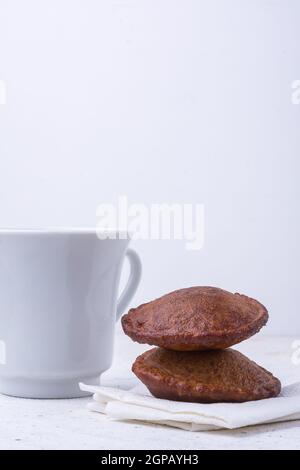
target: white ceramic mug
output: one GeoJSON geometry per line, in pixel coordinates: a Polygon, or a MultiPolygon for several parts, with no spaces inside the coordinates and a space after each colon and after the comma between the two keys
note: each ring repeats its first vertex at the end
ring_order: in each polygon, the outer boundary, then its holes
{"type": "Polygon", "coordinates": [[[119,318],[135,292],[141,277],[141,265],[138,255],[128,247],[129,239],[118,235],[116,239],[100,239],[95,230],[63,229],[59,230],[0,230],[0,392],[15,396],[37,398],[67,398],[85,396],[85,392],[79,391],[78,382],[99,383],[99,376],[110,367],[112,360],[115,320],[119,318]],[[117,301],[119,281],[125,255],[129,259],[131,270],[129,279],[119,300],[117,301]]]}

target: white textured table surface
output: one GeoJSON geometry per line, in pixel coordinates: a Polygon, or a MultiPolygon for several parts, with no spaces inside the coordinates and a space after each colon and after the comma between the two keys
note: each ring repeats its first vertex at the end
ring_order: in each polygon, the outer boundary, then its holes
{"type": "MultiPolygon", "coordinates": [[[[284,449],[300,449],[300,421],[251,427],[233,431],[220,431],[193,433],[161,426],[111,421],[99,414],[88,411],[85,406],[89,399],[58,400],[31,400],[14,398],[0,395],[0,449],[96,449],[100,450],[129,449],[284,449]]],[[[269,369],[280,378],[282,374],[289,377],[291,382],[300,378],[300,366],[293,365],[291,359],[293,338],[280,337],[272,338],[259,335],[241,344],[238,348],[261,365],[269,369]]],[[[114,365],[103,377],[103,385],[130,387],[136,381],[129,368],[137,355],[147,348],[133,343],[121,333],[118,326],[116,342],[114,365]]]]}

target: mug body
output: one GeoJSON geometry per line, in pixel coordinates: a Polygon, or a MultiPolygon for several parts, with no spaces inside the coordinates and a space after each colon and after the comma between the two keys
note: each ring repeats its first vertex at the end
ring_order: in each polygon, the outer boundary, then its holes
{"type": "Polygon", "coordinates": [[[15,396],[38,398],[67,398],[88,395],[79,389],[78,382],[99,383],[100,374],[111,366],[119,279],[124,257],[129,239],[99,239],[94,230],[38,231],[1,231],[0,233],[0,392],[15,396]]]}

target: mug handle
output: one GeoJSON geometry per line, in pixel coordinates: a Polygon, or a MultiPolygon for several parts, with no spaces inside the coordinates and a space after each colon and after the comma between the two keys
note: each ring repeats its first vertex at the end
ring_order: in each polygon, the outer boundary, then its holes
{"type": "Polygon", "coordinates": [[[120,318],[136,291],[141,279],[142,269],[142,264],[140,258],[136,252],[131,249],[126,250],[126,255],[129,261],[130,265],[130,275],[126,285],[118,301],[117,305],[116,320],[120,318]]]}

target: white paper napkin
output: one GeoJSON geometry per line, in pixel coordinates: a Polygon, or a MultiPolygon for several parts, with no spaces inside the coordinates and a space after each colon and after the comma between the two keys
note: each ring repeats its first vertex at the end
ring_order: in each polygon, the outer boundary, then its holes
{"type": "Polygon", "coordinates": [[[102,413],[113,419],[131,421],[139,421],[157,423],[192,431],[202,431],[222,429],[234,429],[252,425],[300,419],[300,382],[283,387],[279,397],[238,404],[231,403],[199,404],[172,401],[154,398],[143,384],[139,385],[128,391],[108,387],[79,384],[82,390],[93,393],[94,400],[87,405],[90,410],[102,413]]]}

